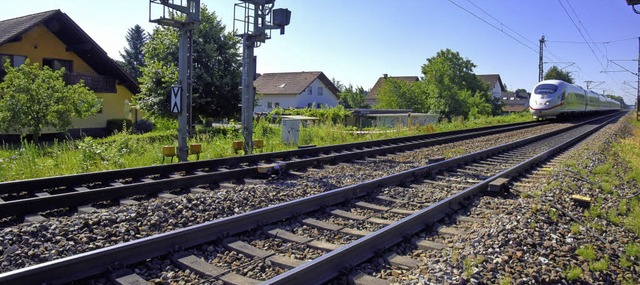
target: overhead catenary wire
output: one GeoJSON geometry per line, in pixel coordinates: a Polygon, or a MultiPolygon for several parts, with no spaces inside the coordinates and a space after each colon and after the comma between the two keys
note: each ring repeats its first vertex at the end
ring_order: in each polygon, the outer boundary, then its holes
{"type": "Polygon", "coordinates": [[[558,0],[558,2],[565,12],[575,27],[578,31],[580,35],[587,44],[590,50],[604,71],[605,68],[602,62],[593,49],[591,45],[587,40],[584,34],[580,28],[578,26],[573,18],[568,11],[565,6],[562,2],[562,0],[558,0]]]}
{"type": "Polygon", "coordinates": [[[468,13],[497,30],[501,32],[509,37],[519,43],[523,46],[537,54],[538,50],[526,44],[512,35],[506,32],[502,29],[493,24],[460,5],[452,0],[448,0],[449,2],[468,13]]]}

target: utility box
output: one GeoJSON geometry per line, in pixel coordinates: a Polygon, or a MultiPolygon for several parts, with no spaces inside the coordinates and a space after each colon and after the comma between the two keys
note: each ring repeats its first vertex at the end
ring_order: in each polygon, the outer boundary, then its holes
{"type": "Polygon", "coordinates": [[[282,139],[285,144],[290,145],[297,145],[299,141],[300,129],[301,121],[297,119],[282,119],[282,139]]]}

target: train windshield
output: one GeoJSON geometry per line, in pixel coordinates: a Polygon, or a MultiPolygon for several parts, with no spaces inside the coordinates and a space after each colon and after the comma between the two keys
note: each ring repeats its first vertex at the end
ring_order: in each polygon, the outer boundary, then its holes
{"type": "Polygon", "coordinates": [[[553,84],[541,84],[535,87],[534,94],[545,95],[552,94],[556,92],[558,88],[558,86],[553,84]]]}

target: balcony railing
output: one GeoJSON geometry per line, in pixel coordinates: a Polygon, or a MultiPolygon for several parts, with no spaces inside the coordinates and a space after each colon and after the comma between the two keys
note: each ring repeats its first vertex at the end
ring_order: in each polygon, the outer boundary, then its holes
{"type": "Polygon", "coordinates": [[[98,93],[117,93],[116,85],[116,81],[114,78],[106,76],[100,76],[83,74],[75,73],[64,73],[64,80],[66,84],[72,85],[81,82],[81,81],[91,90],[98,93]]]}

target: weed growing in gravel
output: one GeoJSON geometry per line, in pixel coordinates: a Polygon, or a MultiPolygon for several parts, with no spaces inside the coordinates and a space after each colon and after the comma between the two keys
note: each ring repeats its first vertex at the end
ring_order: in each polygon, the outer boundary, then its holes
{"type": "Polygon", "coordinates": [[[570,228],[572,234],[579,234],[581,230],[581,228],[580,224],[576,223],[572,223],[571,227],[570,228]]]}
{"type": "Polygon", "coordinates": [[[607,270],[606,269],[609,267],[609,261],[608,257],[604,257],[606,258],[597,261],[591,262],[589,266],[590,270],[594,271],[594,272],[607,270]]]}
{"type": "Polygon", "coordinates": [[[583,272],[581,268],[577,266],[571,266],[564,272],[565,274],[566,279],[570,281],[578,280],[581,276],[583,272]]]}
{"type": "Polygon", "coordinates": [[[586,210],[584,215],[587,217],[596,218],[601,218],[605,216],[605,214],[603,210],[602,203],[598,201],[594,202],[596,203],[592,203],[591,207],[587,210],[586,210]]]}
{"type": "Polygon", "coordinates": [[[444,153],[445,157],[448,159],[460,156],[464,154],[465,152],[465,150],[463,148],[459,147],[458,148],[454,148],[445,150],[444,153]]]}
{"type": "Polygon", "coordinates": [[[557,222],[558,221],[558,217],[559,215],[557,210],[552,208],[550,208],[549,211],[549,215],[553,222],[557,222]]]}
{"type": "Polygon", "coordinates": [[[499,279],[499,285],[509,285],[513,284],[513,280],[508,276],[504,277],[503,277],[499,279]]]}
{"type": "Polygon", "coordinates": [[[577,254],[585,259],[589,261],[592,261],[596,259],[596,255],[595,250],[593,245],[582,245],[577,251],[576,249],[576,254],[577,254]]]}
{"type": "Polygon", "coordinates": [[[633,265],[633,262],[629,260],[627,256],[622,254],[619,260],[619,264],[621,268],[627,268],[633,265]]]}
{"type": "Polygon", "coordinates": [[[454,248],[451,254],[451,261],[453,265],[457,265],[460,259],[460,254],[457,248],[454,248]]]}
{"type": "Polygon", "coordinates": [[[625,253],[630,256],[633,257],[640,258],[640,244],[634,243],[630,243],[625,246],[625,253]]]}
{"type": "Polygon", "coordinates": [[[471,259],[468,257],[463,260],[463,267],[464,275],[467,279],[471,277],[473,273],[473,267],[471,259]]]}

